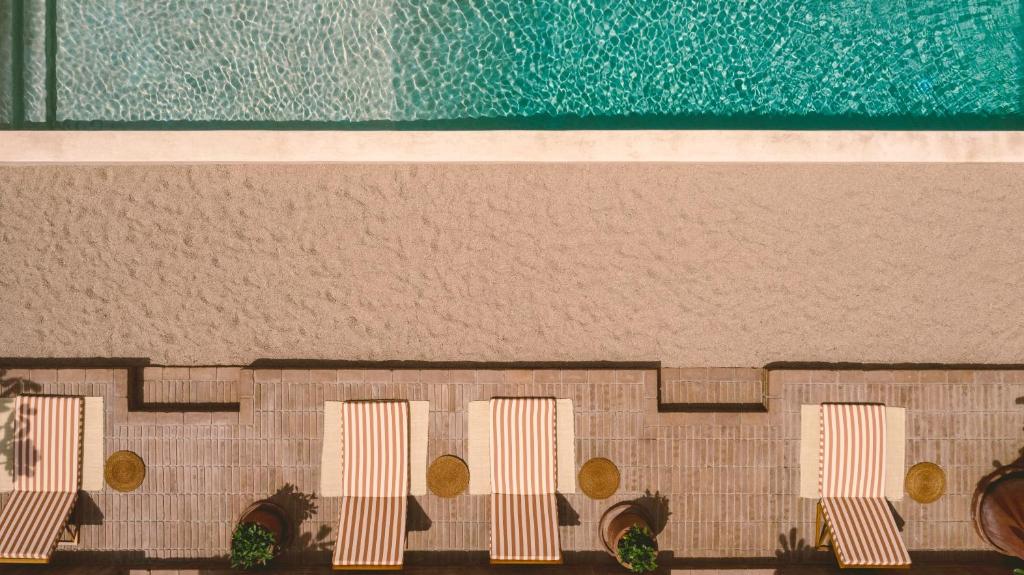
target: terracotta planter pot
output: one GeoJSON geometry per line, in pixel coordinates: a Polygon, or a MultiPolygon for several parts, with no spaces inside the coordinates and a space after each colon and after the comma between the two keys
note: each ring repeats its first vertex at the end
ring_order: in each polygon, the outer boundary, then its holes
{"type": "Polygon", "coordinates": [[[1013,464],[1004,466],[987,475],[979,482],[972,500],[972,515],[976,531],[983,540],[1005,555],[1024,558],[1024,541],[1020,535],[1023,525],[1020,516],[1021,502],[1024,498],[1024,467],[1018,461],[1013,464]]]}
{"type": "Polygon", "coordinates": [[[277,543],[275,552],[276,556],[291,543],[294,532],[286,511],[280,506],[267,500],[262,500],[252,504],[243,512],[238,522],[239,524],[252,523],[259,525],[273,534],[277,543]]]}
{"type": "Polygon", "coordinates": [[[645,528],[652,533],[652,538],[657,549],[657,542],[653,535],[652,524],[645,511],[639,506],[631,502],[622,502],[608,509],[603,515],[599,525],[601,538],[607,552],[611,555],[624,567],[629,570],[630,566],[622,561],[617,552],[619,541],[632,526],[639,526],[645,528]]]}

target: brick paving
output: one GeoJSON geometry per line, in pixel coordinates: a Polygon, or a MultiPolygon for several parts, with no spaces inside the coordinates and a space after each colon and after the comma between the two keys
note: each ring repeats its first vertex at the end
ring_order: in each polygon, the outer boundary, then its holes
{"type": "Polygon", "coordinates": [[[751,368],[671,368],[662,370],[660,400],[662,407],[693,407],[760,406],[765,402],[764,370],[751,368]]]}
{"type": "Polygon", "coordinates": [[[212,403],[221,404],[239,402],[238,381],[241,369],[237,367],[147,367],[143,370],[142,399],[143,403],[197,404],[212,403]]]}
{"type": "MultiPolygon", "coordinates": [[[[787,457],[784,501],[794,501],[788,494],[798,492],[797,446],[799,435],[799,404],[829,401],[873,401],[907,408],[907,466],[924,461],[936,462],[946,470],[947,493],[936,503],[921,505],[907,497],[893,506],[906,522],[903,534],[910,550],[969,550],[986,548],[974,531],[970,513],[970,502],[978,480],[994,468],[993,461],[1008,463],[1021,456],[1024,445],[1024,371],[967,370],[947,371],[781,371],[772,373],[772,383],[783,404],[781,415],[787,457]]],[[[814,505],[801,500],[796,510],[783,514],[807,535],[813,531],[814,505]]]]}
{"type": "MultiPolygon", "coordinates": [[[[622,473],[622,488],[611,500],[593,502],[580,492],[563,496],[561,541],[570,563],[588,563],[600,548],[595,526],[602,512],[614,502],[657,493],[668,507],[659,544],[679,562],[766,559],[829,561],[825,554],[812,552],[814,502],[798,498],[799,405],[824,401],[874,401],[907,408],[907,466],[927,459],[947,470],[947,494],[935,504],[921,505],[907,499],[894,505],[905,521],[904,538],[915,556],[986,549],[971,528],[969,502],[975,484],[997,461],[1015,460],[1024,441],[1024,371],[771,371],[767,378],[768,412],[659,413],[656,370],[233,370],[239,412],[128,412],[127,399],[128,371],[121,369],[6,370],[2,375],[4,393],[32,392],[104,396],[106,400],[105,452],[128,448],[142,455],[148,467],[146,480],[136,493],[122,494],[109,489],[85,497],[80,513],[84,523],[77,552],[58,553],[59,562],[86,556],[131,563],[157,559],[201,560],[225,557],[231,530],[241,511],[254,500],[273,495],[301,520],[300,537],[284,561],[326,566],[337,526],[338,500],[317,497],[323,401],[388,397],[430,401],[431,411],[428,461],[445,453],[466,456],[466,403],[501,395],[573,398],[576,414],[576,466],[598,455],[615,460],[622,473]]],[[[411,506],[408,565],[485,562],[488,534],[487,497],[462,495],[452,500],[423,495],[411,506]]]]}

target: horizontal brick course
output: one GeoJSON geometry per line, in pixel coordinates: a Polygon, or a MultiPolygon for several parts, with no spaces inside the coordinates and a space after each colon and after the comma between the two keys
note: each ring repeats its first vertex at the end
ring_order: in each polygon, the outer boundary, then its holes
{"type": "Polygon", "coordinates": [[[661,377],[661,405],[684,407],[690,405],[746,405],[763,404],[765,400],[764,387],[764,370],[751,368],[664,368],[661,377]]]}
{"type": "Polygon", "coordinates": [[[240,368],[200,367],[147,367],[143,369],[142,399],[145,404],[195,404],[238,403],[240,395],[240,389],[245,388],[245,383],[239,383],[244,371],[240,368]]]}

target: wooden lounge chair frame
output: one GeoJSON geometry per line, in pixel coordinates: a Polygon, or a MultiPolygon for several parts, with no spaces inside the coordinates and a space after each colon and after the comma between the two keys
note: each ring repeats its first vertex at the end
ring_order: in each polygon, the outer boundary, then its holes
{"type": "MultiPolygon", "coordinates": [[[[838,546],[834,544],[834,533],[824,510],[822,500],[819,496],[816,502],[815,535],[815,548],[820,550],[831,548],[839,566],[842,569],[850,568],[865,569],[908,569],[912,566],[909,563],[897,565],[867,565],[861,564],[851,565],[846,563],[840,554],[838,546]]],[[[851,405],[871,405],[885,407],[883,404],[848,404],[851,405]]]]}
{"type": "MultiPolygon", "coordinates": [[[[404,554],[403,556],[403,563],[391,565],[361,564],[334,564],[332,556],[332,570],[339,571],[401,571],[404,567],[404,554]]],[[[412,417],[410,402],[406,400],[350,400],[344,403],[360,404],[399,403],[405,403],[407,406],[407,419],[412,417]]],[[[413,443],[407,439],[406,450],[407,466],[410,465],[409,459],[413,443]]],[[[411,433],[411,420],[405,423],[411,433]]],[[[411,493],[407,493],[404,497],[408,498],[411,493]]],[[[405,538],[405,532],[401,535],[405,538]]]]}
{"type": "MultiPolygon", "coordinates": [[[[81,396],[49,394],[32,394],[28,396],[17,396],[21,397],[44,398],[67,398],[80,400],[78,430],[78,447],[76,455],[76,460],[78,483],[75,493],[75,499],[68,511],[68,515],[62,521],[60,532],[49,553],[46,558],[32,558],[0,557],[0,564],[22,564],[27,565],[48,564],[51,559],[53,550],[61,543],[70,544],[77,544],[80,532],[80,527],[75,521],[75,511],[78,501],[78,493],[81,489],[82,483],[83,436],[85,424],[85,398],[81,396]]],[[[11,417],[17,417],[16,413],[11,417]]]]}
{"type": "MultiPolygon", "coordinates": [[[[513,559],[497,559],[489,558],[490,565],[560,565],[564,563],[564,556],[559,549],[559,559],[525,559],[521,560],[513,559]]],[[[498,400],[535,400],[539,399],[548,400],[555,402],[555,420],[551,431],[553,436],[554,443],[553,447],[556,451],[554,460],[557,468],[557,399],[552,397],[493,397],[488,403],[498,400]]],[[[491,532],[491,537],[494,537],[493,531],[494,527],[492,518],[491,532]]],[[[557,470],[554,477],[557,489],[557,470]]],[[[556,524],[555,528],[557,534],[557,513],[556,516],[556,524]]],[[[494,453],[489,453],[489,457],[494,457],[494,453]]],[[[492,432],[489,428],[487,431],[488,435],[492,432]]],[[[492,461],[487,464],[492,466],[492,461]]],[[[493,490],[491,496],[495,496],[493,490]]]]}
{"type": "Polygon", "coordinates": [[[876,566],[848,565],[841,558],[837,548],[833,545],[832,538],[832,532],[824,513],[821,502],[819,500],[816,504],[815,537],[815,549],[820,550],[831,550],[838,564],[841,569],[853,568],[860,569],[910,569],[911,565],[890,566],[880,565],[876,566]]]}

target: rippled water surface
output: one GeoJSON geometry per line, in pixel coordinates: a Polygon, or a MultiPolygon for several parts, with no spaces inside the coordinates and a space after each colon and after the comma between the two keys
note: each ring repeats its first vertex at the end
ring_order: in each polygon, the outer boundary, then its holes
{"type": "Polygon", "coordinates": [[[572,0],[57,0],[57,120],[82,121],[321,121],[325,122],[550,118],[554,117],[755,118],[926,118],[1022,116],[1022,17],[1020,0],[644,0],[622,1],[572,0]]]}
{"type": "Polygon", "coordinates": [[[11,30],[12,24],[11,19],[12,7],[10,2],[0,1],[0,125],[10,122],[12,113],[12,56],[11,49],[12,37],[11,30]]]}

